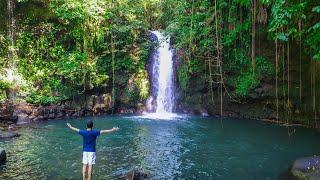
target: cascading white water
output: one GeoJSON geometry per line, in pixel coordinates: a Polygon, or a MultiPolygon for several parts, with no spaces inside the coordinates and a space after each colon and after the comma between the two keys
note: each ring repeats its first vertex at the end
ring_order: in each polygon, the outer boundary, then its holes
{"type": "Polygon", "coordinates": [[[155,119],[168,120],[179,119],[185,117],[185,115],[179,115],[174,112],[175,105],[175,101],[174,64],[174,60],[173,56],[175,51],[170,47],[170,38],[165,35],[165,34],[158,31],[152,31],[150,37],[152,42],[156,42],[158,44],[150,57],[150,62],[151,66],[149,67],[150,85],[150,96],[146,102],[146,113],[142,116],[137,116],[137,118],[155,119]]]}
{"type": "Polygon", "coordinates": [[[170,39],[162,33],[158,31],[151,32],[157,37],[159,44],[153,58],[154,61],[153,66],[153,74],[155,81],[156,93],[156,114],[167,114],[173,112],[174,104],[174,89],[173,66],[173,53],[170,47],[170,39]]]}

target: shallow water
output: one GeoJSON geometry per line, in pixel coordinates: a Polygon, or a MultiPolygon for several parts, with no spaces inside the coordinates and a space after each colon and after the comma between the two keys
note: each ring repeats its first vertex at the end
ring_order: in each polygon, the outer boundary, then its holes
{"type": "MultiPolygon", "coordinates": [[[[117,126],[121,128],[119,132],[99,136],[97,143],[97,163],[94,169],[94,179],[115,179],[120,175],[132,169],[137,169],[147,172],[152,175],[151,179],[274,179],[278,178],[280,173],[286,171],[292,162],[298,157],[314,155],[320,152],[319,133],[310,129],[296,128],[296,132],[288,137],[287,128],[251,120],[227,119],[223,121],[223,129],[219,120],[221,119],[183,116],[174,120],[154,120],[131,116],[108,116],[92,118],[96,129],[107,129],[117,126]]],[[[79,128],[84,127],[85,118],[67,120],[54,120],[26,126],[19,130],[21,137],[10,141],[0,142],[0,146],[7,150],[8,162],[0,168],[0,179],[81,179],[82,137],[67,128],[66,121],[79,128]]]]}

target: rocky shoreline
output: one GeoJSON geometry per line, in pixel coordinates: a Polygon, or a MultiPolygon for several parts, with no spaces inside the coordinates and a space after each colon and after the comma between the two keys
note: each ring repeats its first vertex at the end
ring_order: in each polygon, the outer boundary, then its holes
{"type": "Polygon", "coordinates": [[[81,100],[73,101],[65,101],[55,105],[45,105],[47,106],[39,105],[35,105],[24,102],[17,103],[9,102],[10,101],[0,103],[0,123],[2,126],[7,125],[18,124],[22,124],[41,121],[45,120],[54,119],[73,117],[92,116],[96,115],[100,115],[108,113],[111,109],[113,104],[110,94],[103,94],[98,96],[93,95],[86,97],[85,101],[81,100]]]}
{"type": "MultiPolygon", "coordinates": [[[[98,116],[112,114],[112,107],[113,103],[109,94],[104,94],[97,96],[93,95],[86,98],[86,101],[79,103],[79,101],[65,101],[55,105],[35,105],[24,102],[17,103],[9,102],[4,102],[0,103],[0,130],[14,130],[17,125],[48,120],[67,118],[71,118],[91,116],[98,116]]],[[[293,121],[289,123],[285,121],[277,120],[274,117],[274,112],[265,108],[260,112],[255,112],[249,109],[251,107],[243,107],[246,111],[234,111],[233,105],[228,108],[224,108],[223,117],[250,119],[288,126],[295,126],[312,127],[314,126],[309,126],[298,121],[293,121]]],[[[194,115],[220,117],[220,113],[218,108],[213,110],[212,109],[198,108],[180,108],[179,113],[194,115]]],[[[116,109],[115,114],[140,114],[144,112],[146,108],[142,105],[140,105],[136,108],[128,108],[124,107],[116,109]]]]}

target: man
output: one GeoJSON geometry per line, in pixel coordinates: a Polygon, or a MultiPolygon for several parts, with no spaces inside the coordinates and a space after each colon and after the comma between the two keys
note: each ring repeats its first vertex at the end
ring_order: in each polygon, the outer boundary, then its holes
{"type": "Polygon", "coordinates": [[[115,127],[109,130],[93,130],[93,123],[91,120],[87,121],[87,129],[85,130],[81,130],[74,127],[69,124],[71,123],[67,123],[67,126],[72,130],[77,132],[81,135],[83,136],[83,157],[82,164],[83,162],[82,171],[83,180],[86,180],[86,174],[87,164],[88,166],[88,175],[87,180],[91,180],[92,172],[92,167],[95,163],[96,155],[96,138],[101,134],[113,132],[119,130],[119,128],[115,127]]]}

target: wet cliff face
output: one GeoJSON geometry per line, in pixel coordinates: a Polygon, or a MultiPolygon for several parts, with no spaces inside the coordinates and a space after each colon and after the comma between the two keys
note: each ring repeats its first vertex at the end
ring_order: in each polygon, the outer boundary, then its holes
{"type": "Polygon", "coordinates": [[[148,59],[146,67],[148,71],[148,75],[150,84],[149,92],[151,101],[152,101],[152,104],[154,104],[154,101],[156,97],[156,94],[158,90],[156,84],[157,83],[151,83],[156,81],[156,77],[153,76],[153,74],[154,68],[153,70],[154,64],[155,62],[153,61],[154,55],[156,52],[156,51],[158,44],[158,39],[156,35],[150,32],[149,31],[148,36],[149,37],[151,44],[151,48],[150,46],[149,52],[148,59]]]}
{"type": "MultiPolygon", "coordinates": [[[[285,122],[310,124],[315,125],[315,115],[320,113],[320,107],[313,108],[313,102],[317,105],[320,101],[319,90],[319,80],[316,76],[313,83],[312,73],[318,70],[319,64],[302,53],[302,62],[300,68],[299,45],[294,42],[290,42],[291,46],[289,67],[286,54],[280,56],[279,60],[278,85],[278,103],[279,119],[285,122]],[[301,97],[300,99],[300,73],[302,82],[301,97]],[[289,70],[289,97],[288,94],[288,68],[289,70]]],[[[228,92],[224,90],[223,97],[223,116],[232,116],[248,118],[267,119],[276,119],[277,115],[276,104],[276,83],[275,74],[271,75],[264,75],[259,79],[260,84],[254,88],[250,88],[245,96],[237,97],[234,85],[230,83],[229,79],[233,78],[233,73],[227,70],[228,63],[224,63],[224,72],[225,86],[228,92]]],[[[189,84],[185,90],[180,89],[179,92],[178,106],[180,111],[189,113],[200,114],[204,109],[212,115],[220,115],[220,97],[218,88],[214,87],[213,97],[214,103],[212,103],[209,91],[208,78],[199,74],[195,74],[189,78],[189,84]]],[[[269,62],[275,65],[274,43],[269,40],[266,33],[262,33],[261,42],[257,42],[257,52],[268,59],[269,62]]]]}

